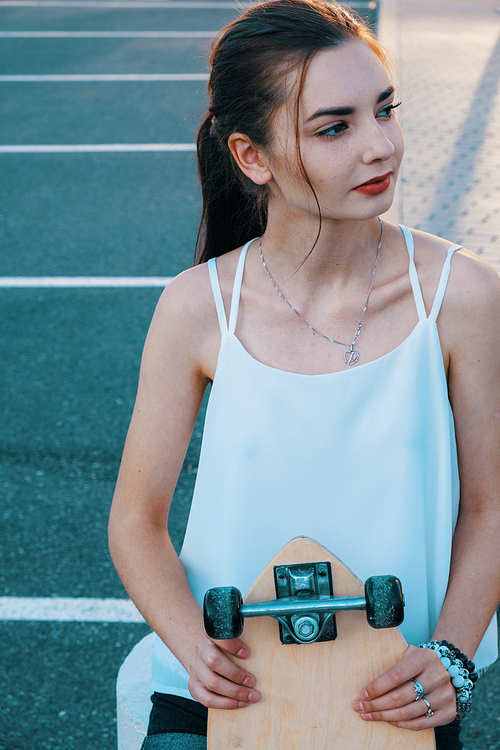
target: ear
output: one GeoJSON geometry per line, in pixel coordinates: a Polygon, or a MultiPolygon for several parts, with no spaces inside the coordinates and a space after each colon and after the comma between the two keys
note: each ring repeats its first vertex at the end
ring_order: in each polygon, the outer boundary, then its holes
{"type": "Polygon", "coordinates": [[[228,140],[228,146],[235,161],[243,173],[257,185],[263,185],[269,182],[273,176],[269,167],[262,154],[246,135],[239,133],[232,133],[228,140]]]}

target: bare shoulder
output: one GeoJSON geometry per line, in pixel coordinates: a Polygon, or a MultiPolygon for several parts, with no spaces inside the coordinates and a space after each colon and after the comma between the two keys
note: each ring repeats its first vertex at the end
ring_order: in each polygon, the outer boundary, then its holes
{"type": "Polygon", "coordinates": [[[143,356],[143,367],[149,365],[158,371],[166,372],[173,369],[184,377],[189,372],[207,379],[211,378],[211,363],[216,361],[220,338],[216,310],[207,265],[203,264],[187,270],[172,279],[163,292],[158,302],[149,330],[143,356]]]}
{"type": "MultiPolygon", "coordinates": [[[[488,311],[489,306],[495,305],[497,310],[500,303],[500,280],[496,271],[479,256],[465,248],[454,251],[448,284],[442,310],[443,317],[451,313],[460,313],[459,317],[463,320],[464,312],[480,314],[484,311],[488,311]]],[[[429,291],[435,291],[448,250],[452,245],[451,241],[420,231],[412,230],[415,241],[415,256],[419,277],[433,288],[429,291]]]]}
{"type": "MultiPolygon", "coordinates": [[[[207,262],[188,269],[172,279],[162,294],[158,304],[157,313],[160,318],[175,316],[178,321],[193,322],[202,326],[216,322],[216,310],[207,262]]],[[[217,273],[223,293],[230,282],[233,280],[238,257],[238,251],[232,251],[217,259],[217,273]]]]}
{"type": "MultiPolygon", "coordinates": [[[[500,364],[500,343],[497,345],[500,316],[500,280],[497,272],[477,255],[464,247],[454,252],[446,292],[438,320],[438,326],[444,354],[449,356],[449,362],[457,366],[473,361],[477,364],[481,360],[493,365],[492,357],[496,357],[500,364]]],[[[451,242],[422,232],[414,231],[417,266],[428,307],[432,302],[445,258],[451,242]]]]}
{"type": "MultiPolygon", "coordinates": [[[[213,379],[220,345],[220,327],[207,262],[186,270],[172,279],[163,292],[158,302],[148,335],[146,350],[154,350],[160,356],[182,360],[192,371],[196,371],[207,379],[213,379]]],[[[237,261],[237,252],[233,251],[217,260],[217,269],[226,309],[230,299],[230,288],[237,261]]]]}
{"type": "Polygon", "coordinates": [[[449,283],[449,305],[455,308],[459,306],[472,312],[474,310],[487,312],[491,305],[495,305],[498,313],[500,301],[500,279],[496,271],[476,254],[462,247],[454,253],[449,283]]]}
{"type": "Polygon", "coordinates": [[[188,269],[172,279],[163,292],[159,300],[154,316],[159,324],[169,325],[173,321],[183,327],[192,323],[196,329],[205,323],[211,312],[215,310],[207,264],[203,264],[188,269]]]}

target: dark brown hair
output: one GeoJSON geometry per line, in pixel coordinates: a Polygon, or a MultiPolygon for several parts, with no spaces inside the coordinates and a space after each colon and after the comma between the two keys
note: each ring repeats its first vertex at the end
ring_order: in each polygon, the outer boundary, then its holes
{"type": "MultiPolygon", "coordinates": [[[[229,150],[228,139],[233,132],[243,133],[258,147],[264,149],[271,143],[273,115],[286,99],[285,77],[295,71],[300,71],[295,107],[296,113],[296,135],[298,144],[298,114],[300,99],[308,66],[313,56],[320,50],[339,46],[350,39],[363,39],[386,64],[382,49],[366,25],[337,3],[324,0],[272,0],[253,7],[223,29],[214,42],[211,58],[211,73],[208,88],[210,98],[208,112],[198,132],[197,143],[198,171],[202,189],[203,207],[196,248],[195,263],[201,263],[230,251],[264,232],[267,222],[268,186],[255,184],[240,171],[229,150]]],[[[303,164],[298,150],[298,160],[301,173],[316,198],[303,164]]]]}

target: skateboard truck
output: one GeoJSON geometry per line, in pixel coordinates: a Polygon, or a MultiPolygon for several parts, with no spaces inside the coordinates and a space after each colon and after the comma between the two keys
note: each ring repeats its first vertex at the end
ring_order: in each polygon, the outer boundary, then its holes
{"type": "Polygon", "coordinates": [[[337,637],[335,614],[347,610],[365,610],[369,625],[376,629],[397,627],[404,620],[404,599],[400,580],[393,576],[376,576],[368,578],[365,584],[365,597],[334,598],[331,566],[329,562],[286,565],[275,566],[274,573],[277,600],[247,604],[243,604],[242,594],[236,587],[220,587],[207,590],[204,601],[204,625],[208,636],[216,640],[233,639],[239,637],[243,631],[243,620],[248,617],[271,616],[278,620],[280,625],[280,636],[282,643],[308,643],[333,640],[337,637]]]}

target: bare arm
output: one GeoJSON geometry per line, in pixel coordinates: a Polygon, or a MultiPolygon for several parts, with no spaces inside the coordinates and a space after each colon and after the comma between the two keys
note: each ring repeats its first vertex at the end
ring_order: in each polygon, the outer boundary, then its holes
{"type": "MultiPolygon", "coordinates": [[[[137,398],[125,447],[110,516],[109,531],[110,551],[117,570],[129,594],[149,624],[183,664],[191,676],[189,687],[194,697],[207,705],[230,708],[246,705],[260,696],[251,688],[255,681],[249,673],[233,664],[204,634],[201,611],[190,590],[182,567],[168,535],[167,520],[172,497],[218,348],[218,328],[210,295],[206,293],[208,277],[205,269],[200,267],[176,279],[162,296],[151,325],[144,350],[137,398]]],[[[242,641],[220,642],[227,651],[245,658],[249,651],[242,641]]]]}
{"type": "Polygon", "coordinates": [[[481,289],[474,289],[474,281],[470,281],[470,294],[481,296],[463,322],[461,329],[457,329],[450,360],[449,386],[451,402],[455,417],[461,489],[460,512],[454,536],[449,586],[443,610],[435,632],[435,637],[449,639],[472,658],[500,600],[500,438],[500,284],[497,275],[483,269],[481,289]]]}
{"type": "MultiPolygon", "coordinates": [[[[500,285],[497,274],[466,252],[453,259],[452,271],[454,276],[439,321],[441,339],[449,359],[449,392],[455,420],[461,488],[459,520],[454,534],[449,583],[443,609],[432,638],[449,640],[472,659],[500,600],[500,426],[500,285]]],[[[455,693],[436,653],[410,646],[403,660],[367,686],[354,707],[367,720],[385,720],[405,728],[418,729],[449,723],[455,717],[455,693]],[[420,701],[414,702],[413,682],[417,678],[422,684],[435,715],[430,718],[423,715],[426,709],[420,701]]]]}

